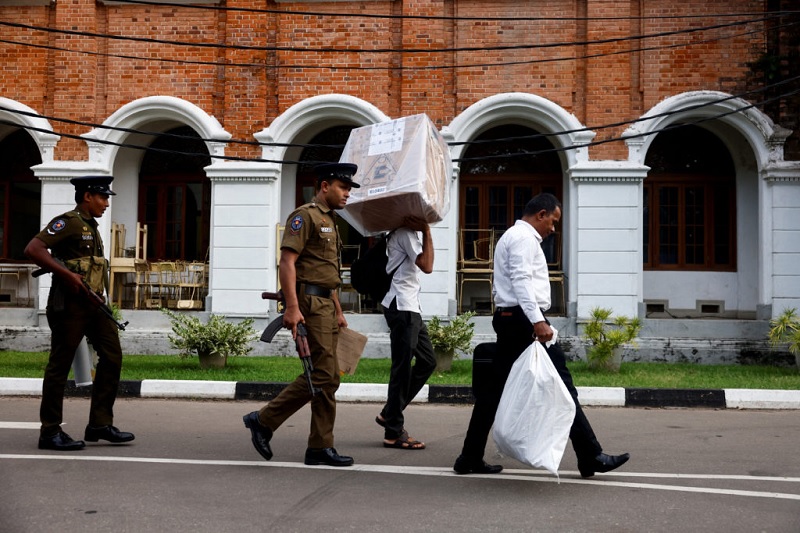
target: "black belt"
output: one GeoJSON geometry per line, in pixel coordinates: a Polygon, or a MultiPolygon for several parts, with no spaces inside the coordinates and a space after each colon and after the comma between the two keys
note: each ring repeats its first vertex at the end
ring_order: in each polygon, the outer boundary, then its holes
{"type": "Polygon", "coordinates": [[[331,289],[324,288],[324,287],[312,284],[297,282],[297,291],[308,295],[326,298],[331,298],[331,289]]]}

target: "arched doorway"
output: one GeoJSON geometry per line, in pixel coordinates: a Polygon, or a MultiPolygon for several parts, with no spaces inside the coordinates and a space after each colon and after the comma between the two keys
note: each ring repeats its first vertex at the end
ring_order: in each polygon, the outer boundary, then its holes
{"type": "Polygon", "coordinates": [[[205,144],[190,126],[182,126],[166,131],[167,135],[157,137],[145,154],[141,165],[139,186],[138,221],[148,225],[147,257],[171,261],[206,261],[210,234],[210,207],[211,203],[210,184],[203,169],[211,163],[205,144]]]}
{"type": "Polygon", "coordinates": [[[4,161],[0,168],[0,259],[2,275],[0,279],[0,306],[33,306],[34,298],[29,268],[22,266],[26,261],[23,251],[30,239],[41,230],[41,183],[30,168],[42,162],[38,147],[26,130],[19,129],[7,135],[0,143],[0,161],[4,161]]]}
{"type": "Polygon", "coordinates": [[[736,310],[726,309],[725,302],[735,301],[736,283],[731,283],[737,270],[737,186],[735,165],[730,151],[717,135],[699,126],[685,125],[658,134],[648,149],[644,164],[651,168],[643,185],[643,269],[650,282],[646,283],[644,297],[647,316],[681,318],[701,316],[725,316],[736,310]],[[676,284],[677,276],[682,276],[682,282],[676,284]]]}
{"type": "Polygon", "coordinates": [[[27,243],[40,229],[41,195],[41,184],[30,168],[42,162],[37,145],[25,130],[21,129],[6,136],[0,143],[0,160],[3,164],[0,168],[0,256],[5,260],[25,260],[23,251],[27,243]]]}
{"type": "MultiPolygon", "coordinates": [[[[562,200],[563,184],[561,162],[549,139],[530,127],[510,124],[492,128],[481,133],[466,149],[462,158],[459,191],[459,249],[458,304],[461,311],[470,310],[481,313],[491,312],[491,284],[492,248],[502,233],[520,218],[525,205],[536,194],[547,191],[562,200]],[[466,262],[480,267],[486,273],[482,278],[476,271],[466,277],[463,267],[466,262]]],[[[561,260],[560,232],[558,231],[542,244],[550,264],[560,270],[561,260]]]]}

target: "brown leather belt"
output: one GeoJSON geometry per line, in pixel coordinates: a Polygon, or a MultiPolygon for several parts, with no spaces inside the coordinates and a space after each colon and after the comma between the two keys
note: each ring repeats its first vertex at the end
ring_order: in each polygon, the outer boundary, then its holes
{"type": "Polygon", "coordinates": [[[331,298],[331,290],[317,285],[305,283],[297,282],[297,292],[312,296],[327,298],[331,298]]]}

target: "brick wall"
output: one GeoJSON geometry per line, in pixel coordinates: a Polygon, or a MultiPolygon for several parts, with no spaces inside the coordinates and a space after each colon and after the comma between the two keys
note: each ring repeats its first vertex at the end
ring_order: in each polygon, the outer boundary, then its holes
{"type": "MultiPolygon", "coordinates": [[[[91,0],[61,0],[48,7],[0,7],[0,21],[142,39],[136,41],[54,33],[2,26],[3,39],[99,54],[93,55],[0,43],[0,95],[23,103],[44,114],[99,124],[122,105],[143,96],[166,95],[187,99],[215,116],[236,139],[248,140],[293,104],[318,94],[345,93],[368,101],[393,117],[426,112],[440,128],[478,100],[502,92],[521,91],[545,97],[570,111],[589,127],[633,119],[666,97],[686,91],[710,89],[736,93],[757,86],[749,65],[764,53],[766,40],[761,23],[691,33],[665,34],[698,26],[731,23],[737,18],[706,17],[674,20],[656,18],[671,15],[760,12],[765,8],[762,0],[732,0],[711,3],[704,0],[577,0],[569,3],[559,0],[396,0],[392,2],[276,3],[252,0],[231,0],[221,6],[301,12],[279,14],[166,6],[104,5],[91,0]],[[474,19],[360,18],[357,14],[458,17],[474,19]],[[207,43],[220,46],[183,46],[148,41],[207,43]],[[497,21],[491,18],[511,16],[538,20],[497,21]],[[582,17],[621,17],[617,20],[587,20],[582,17]],[[631,36],[662,34],[644,39],[623,40],[631,36]],[[133,56],[171,61],[153,61],[113,56],[133,56]],[[321,16],[314,13],[346,13],[346,16],[321,16]],[[349,53],[329,51],[325,48],[352,49],[349,53]],[[415,53],[392,52],[400,46],[415,53]],[[458,51],[437,52],[444,46],[458,51]],[[631,52],[632,48],[660,48],[631,52]]],[[[86,159],[84,142],[64,138],[58,146],[56,159],[86,159]]],[[[622,142],[592,147],[592,159],[625,159],[627,152],[622,142]]],[[[78,136],[91,128],[54,122],[54,129],[78,136]]],[[[259,149],[231,144],[230,154],[258,157],[259,149]]],[[[617,137],[627,126],[598,130],[599,140],[617,137]]]]}

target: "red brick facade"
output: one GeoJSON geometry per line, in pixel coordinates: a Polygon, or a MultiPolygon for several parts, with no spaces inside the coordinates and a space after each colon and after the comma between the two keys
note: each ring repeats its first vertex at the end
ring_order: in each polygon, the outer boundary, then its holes
{"type": "MultiPolygon", "coordinates": [[[[563,107],[598,134],[595,141],[618,137],[627,126],[599,129],[604,125],[635,119],[664,98],[687,91],[716,90],[738,95],[763,83],[750,65],[768,52],[763,0],[702,1],[598,0],[508,2],[504,0],[413,0],[346,2],[284,2],[235,0],[209,6],[105,5],[94,0],[59,0],[48,6],[0,6],[3,39],[21,44],[0,43],[0,96],[18,101],[47,116],[97,124],[128,102],[147,96],[166,95],[188,100],[216,118],[234,139],[249,140],[290,106],[318,94],[342,93],[366,100],[391,117],[427,113],[440,128],[478,100],[500,93],[521,92],[538,95],[563,107]],[[204,43],[201,47],[170,43],[204,43]],[[692,28],[720,26],[696,32],[692,28]],[[742,14],[723,18],[720,13],[742,14]]],[[[87,146],[79,139],[61,138],[55,160],[85,160],[87,146]]],[[[607,143],[591,148],[591,159],[624,159],[627,152],[623,143],[607,143]]],[[[85,134],[91,126],[52,122],[60,134],[85,134]]],[[[232,144],[226,153],[241,157],[259,157],[258,148],[232,144]]],[[[783,104],[772,118],[778,124],[791,113],[792,105],[783,104]]],[[[792,39],[776,39],[791,51],[792,39]]]]}

